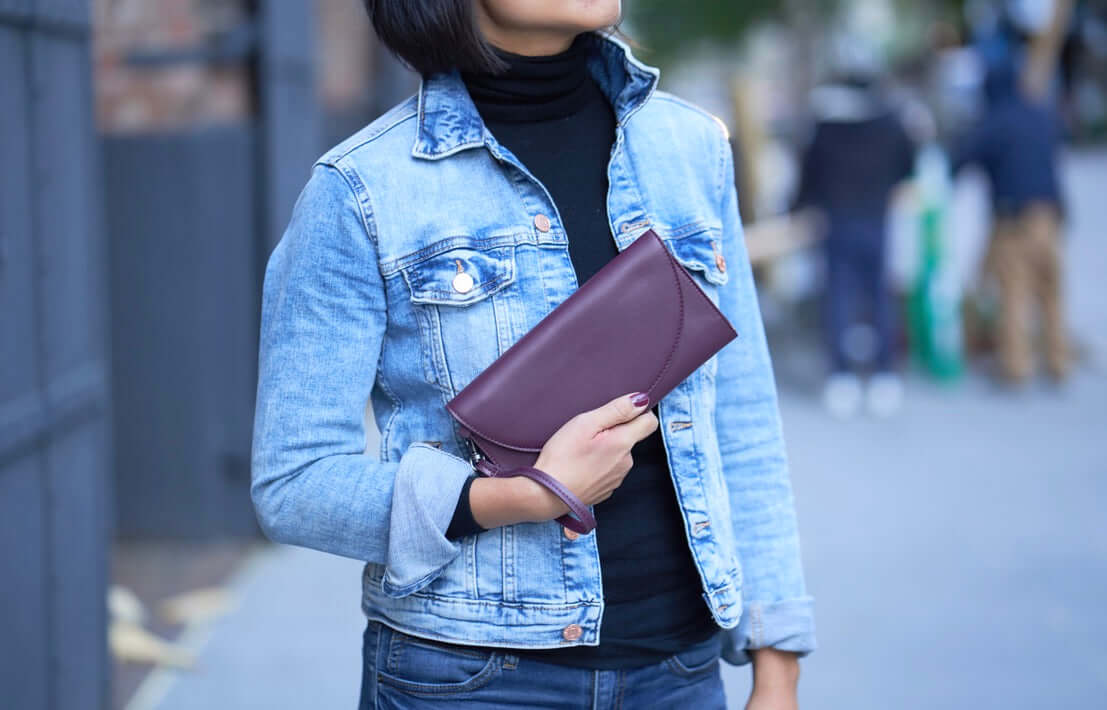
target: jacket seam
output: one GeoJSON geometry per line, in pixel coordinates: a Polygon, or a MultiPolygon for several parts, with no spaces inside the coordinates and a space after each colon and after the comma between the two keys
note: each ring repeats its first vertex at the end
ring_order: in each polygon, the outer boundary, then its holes
{"type": "Polygon", "coordinates": [[[729,130],[720,118],[701,107],[687,100],[666,91],[658,89],[654,94],[657,98],[688,109],[708,119],[719,128],[725,139],[729,134],[729,130]]]}
{"type": "MultiPolygon", "coordinates": [[[[417,116],[417,111],[412,107],[390,123],[383,127],[377,128],[361,141],[337,155],[324,155],[319,162],[335,162],[343,160],[359,149],[383,136],[405,122],[417,116]]],[[[402,108],[414,100],[415,94],[408,97],[394,107],[396,109],[402,108]]],[[[388,116],[386,112],[381,118],[388,116]]]]}
{"type": "MultiPolygon", "coordinates": [[[[378,362],[377,373],[377,382],[380,384],[381,388],[393,403],[394,407],[381,433],[380,439],[379,458],[382,462],[389,460],[387,454],[388,445],[391,438],[391,430],[396,419],[403,409],[403,402],[395,394],[387,383],[387,379],[383,374],[382,369],[378,362]]],[[[380,361],[384,359],[382,354],[380,361]]]]}
{"type": "Polygon", "coordinates": [[[643,181],[637,176],[641,173],[632,150],[629,149],[629,139],[624,128],[624,138],[622,149],[626,157],[626,160],[633,172],[633,179],[629,181],[637,198],[638,204],[642,206],[645,217],[650,223],[657,222],[656,218],[652,215],[649,207],[653,204],[643,185],[643,181]]]}
{"type": "Polygon", "coordinates": [[[484,237],[476,237],[465,234],[457,234],[441,238],[416,250],[403,255],[386,260],[381,269],[382,275],[389,276],[408,269],[434,257],[458,249],[471,249],[482,252],[512,247],[527,243],[534,243],[533,237],[524,230],[512,228],[501,233],[484,237]]]}
{"type": "MultiPolygon", "coordinates": [[[[448,597],[422,591],[413,591],[401,596],[444,604],[467,607],[485,607],[495,609],[507,608],[525,611],[546,612],[550,613],[567,612],[587,608],[597,608],[601,605],[601,601],[583,601],[570,604],[555,604],[537,603],[529,601],[516,601],[480,599],[478,598],[468,599],[453,597],[448,597]]],[[[384,578],[377,579],[370,577],[368,581],[377,582],[384,578]]],[[[405,585],[405,587],[418,586],[415,584],[405,585]]]]}
{"type": "Polygon", "coordinates": [[[717,203],[721,212],[726,202],[727,190],[727,154],[730,149],[729,141],[723,138],[720,143],[718,162],[717,193],[717,203]]]}
{"type": "MultiPolygon", "coordinates": [[[[377,227],[372,206],[372,201],[366,187],[357,172],[341,160],[333,163],[323,161],[321,164],[329,166],[335,170],[342,176],[358,205],[359,214],[367,237],[376,249],[379,245],[377,227]]],[[[377,269],[383,279],[378,256],[377,260],[377,269]]]]}

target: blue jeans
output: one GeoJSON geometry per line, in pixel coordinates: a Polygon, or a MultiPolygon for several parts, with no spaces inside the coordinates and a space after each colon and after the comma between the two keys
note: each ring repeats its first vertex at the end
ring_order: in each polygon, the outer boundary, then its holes
{"type": "Polygon", "coordinates": [[[364,633],[363,666],[360,710],[436,708],[505,708],[600,709],[673,708],[703,710],[725,710],[726,704],[720,670],[720,635],[651,665],[622,670],[588,670],[521,658],[504,649],[448,646],[412,636],[371,620],[364,633]]]}
{"type": "Polygon", "coordinates": [[[831,370],[836,373],[850,371],[851,362],[845,347],[845,336],[850,325],[859,321],[871,324],[876,336],[876,349],[871,364],[877,372],[888,372],[893,369],[895,353],[895,303],[887,283],[885,226],[882,218],[849,218],[832,216],[828,235],[824,245],[827,262],[827,276],[824,306],[824,326],[829,349],[831,370]]]}

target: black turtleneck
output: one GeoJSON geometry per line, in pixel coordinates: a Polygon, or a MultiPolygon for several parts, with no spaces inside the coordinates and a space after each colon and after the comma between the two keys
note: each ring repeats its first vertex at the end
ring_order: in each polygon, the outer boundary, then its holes
{"type": "MultiPolygon", "coordinates": [[[[657,662],[718,631],[701,595],[701,582],[694,566],[669,471],[660,428],[632,448],[633,467],[613,496],[593,508],[599,525],[596,531],[605,604],[598,647],[580,646],[513,653],[549,662],[592,668],[625,668],[657,662]]],[[[509,65],[504,74],[461,74],[480,115],[497,141],[508,148],[550,192],[568,239],[570,257],[580,285],[618,254],[607,213],[607,168],[615,135],[615,118],[610,102],[588,70],[588,60],[596,45],[592,33],[581,33],[564,52],[542,56],[524,56],[493,48],[509,65]]],[[[484,530],[474,521],[468,501],[469,480],[463,490],[446,536],[453,539],[484,530]]]]}
{"type": "Polygon", "coordinates": [[[607,166],[615,134],[615,117],[611,105],[586,68],[596,38],[590,33],[580,33],[565,51],[553,55],[525,56],[493,48],[508,65],[506,72],[498,74],[461,74],[480,115],[498,142],[507,147],[550,192],[569,241],[570,255],[579,283],[583,283],[618,253],[606,214],[607,166]]]}

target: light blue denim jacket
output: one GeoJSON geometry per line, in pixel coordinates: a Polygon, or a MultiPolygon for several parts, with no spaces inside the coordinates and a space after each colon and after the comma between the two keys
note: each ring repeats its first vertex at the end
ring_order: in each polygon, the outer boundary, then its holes
{"type": "MultiPolygon", "coordinates": [[[[415,635],[460,643],[536,648],[598,643],[604,601],[596,539],[605,529],[571,540],[556,521],[503,526],[453,542],[444,536],[464,481],[475,471],[444,403],[578,287],[560,217],[546,188],[486,129],[457,72],[426,78],[414,95],[323,155],[316,163],[266,269],[260,339],[260,365],[252,459],[252,496],[263,531],[271,538],[365,561],[362,605],[367,615],[415,635]],[[366,452],[367,403],[381,432],[379,452],[366,452]],[[459,270],[473,277],[470,290],[452,286],[459,270]],[[578,640],[564,630],[575,623],[583,630],[578,640]]],[[[690,548],[706,604],[731,642],[723,657],[732,664],[746,663],[749,649],[768,646],[804,653],[814,648],[812,599],[806,594],[790,481],[772,370],[738,211],[731,151],[722,122],[695,106],[656,88],[659,71],[639,62],[618,39],[599,35],[601,41],[588,66],[616,111],[617,129],[609,163],[608,212],[612,236],[620,251],[652,227],[736,328],[739,336],[659,402],[660,425],[690,548]]]]}

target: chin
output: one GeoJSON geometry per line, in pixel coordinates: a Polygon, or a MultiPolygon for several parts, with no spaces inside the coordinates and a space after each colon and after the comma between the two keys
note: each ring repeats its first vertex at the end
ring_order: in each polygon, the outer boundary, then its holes
{"type": "Polygon", "coordinates": [[[620,19],[621,11],[621,0],[576,0],[573,4],[582,31],[601,29],[615,24],[620,19]]]}

